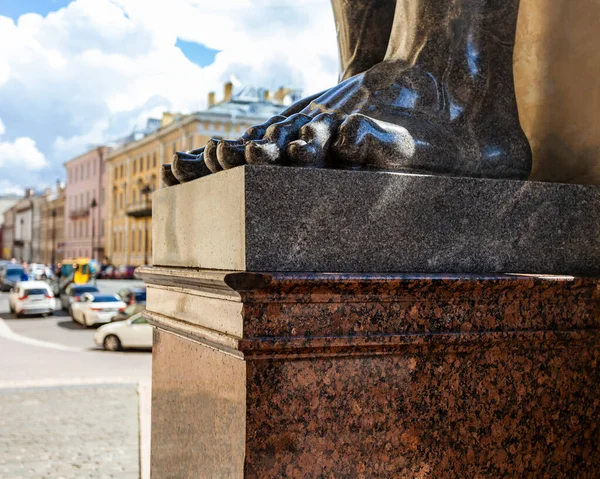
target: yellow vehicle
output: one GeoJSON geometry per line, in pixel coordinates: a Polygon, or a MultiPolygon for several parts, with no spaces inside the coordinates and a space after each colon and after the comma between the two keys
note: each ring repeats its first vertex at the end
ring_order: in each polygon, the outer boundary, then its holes
{"type": "Polygon", "coordinates": [[[92,278],[94,268],[90,259],[91,258],[78,258],[74,259],[67,259],[62,262],[61,271],[61,282],[66,281],[79,285],[88,283],[92,278]]]}

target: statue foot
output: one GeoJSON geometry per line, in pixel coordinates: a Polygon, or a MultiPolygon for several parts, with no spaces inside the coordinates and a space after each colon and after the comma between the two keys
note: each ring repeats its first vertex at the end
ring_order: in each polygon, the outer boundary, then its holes
{"type": "Polygon", "coordinates": [[[173,165],[174,176],[181,182],[245,164],[282,165],[308,167],[420,172],[477,177],[527,179],[531,168],[531,153],[528,142],[520,127],[513,91],[475,91],[466,104],[451,104],[443,82],[434,81],[432,75],[416,66],[407,68],[397,62],[382,62],[366,72],[355,76],[322,94],[299,112],[275,117],[261,125],[251,128],[238,140],[211,140],[200,155],[192,159],[185,155],[179,155],[173,165]],[[504,104],[515,106],[496,112],[485,99],[500,94],[509,99],[504,104]]]}

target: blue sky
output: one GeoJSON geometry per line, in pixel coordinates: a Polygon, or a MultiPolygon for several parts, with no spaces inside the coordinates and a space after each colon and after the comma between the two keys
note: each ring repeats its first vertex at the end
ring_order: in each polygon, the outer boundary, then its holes
{"type": "Polygon", "coordinates": [[[186,57],[191,61],[202,67],[210,65],[215,61],[215,58],[219,50],[212,49],[198,43],[186,41],[178,38],[176,42],[176,47],[180,48],[186,57]]]}
{"type": "Polygon", "coordinates": [[[338,63],[334,24],[329,0],[114,0],[0,0],[0,194],[20,192],[27,187],[43,188],[64,177],[63,163],[95,146],[119,139],[144,126],[148,118],[158,118],[166,111],[186,113],[206,108],[208,92],[217,91],[217,101],[223,96],[223,85],[233,74],[243,85],[273,89],[284,86],[300,89],[309,94],[323,90],[337,82],[338,63]]]}
{"type": "Polygon", "coordinates": [[[55,11],[69,4],[72,0],[0,0],[0,14],[11,18],[15,20],[20,16],[27,13],[37,13],[44,16],[50,12],[55,11]]]}
{"type": "MultiPolygon", "coordinates": [[[[28,13],[35,13],[44,16],[51,12],[59,10],[60,8],[68,6],[73,0],[0,0],[0,15],[6,16],[16,21],[22,15],[28,13]]],[[[184,40],[178,38],[176,44],[188,59],[202,67],[207,66],[213,63],[219,50],[212,49],[198,43],[184,40]]]]}

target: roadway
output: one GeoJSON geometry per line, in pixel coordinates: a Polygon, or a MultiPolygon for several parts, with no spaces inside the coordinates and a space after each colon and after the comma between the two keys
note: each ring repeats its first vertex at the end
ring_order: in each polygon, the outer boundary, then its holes
{"type": "MultiPolygon", "coordinates": [[[[146,477],[149,445],[149,398],[151,371],[151,353],[147,351],[107,352],[96,347],[93,338],[95,328],[85,328],[58,308],[54,316],[45,318],[29,317],[18,319],[9,313],[8,293],[0,293],[0,412],[0,477],[7,479],[49,477],[77,478],[84,477],[141,477],[146,477]]],[[[125,286],[142,286],[142,281],[97,281],[102,292],[115,292],[125,286]]]]}

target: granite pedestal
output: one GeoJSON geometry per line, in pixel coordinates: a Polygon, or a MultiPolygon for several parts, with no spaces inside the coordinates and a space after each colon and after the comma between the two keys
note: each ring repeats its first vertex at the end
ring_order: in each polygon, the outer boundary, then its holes
{"type": "MultiPolygon", "coordinates": [[[[359,174],[364,180],[389,185],[378,193],[386,199],[366,207],[377,195],[347,172],[313,172],[314,194],[329,201],[315,202],[300,179],[300,197],[273,180],[300,174],[292,169],[245,167],[158,192],[154,200],[154,266],[139,270],[148,285],[147,317],[156,328],[153,353],[152,478],[244,477],[253,478],[539,477],[594,477],[600,467],[600,433],[597,420],[600,409],[600,283],[595,277],[498,273],[499,264],[531,264],[542,273],[544,257],[536,255],[535,240],[546,255],[553,247],[531,226],[538,223],[534,212],[527,217],[522,201],[535,201],[553,223],[577,233],[578,238],[546,228],[560,254],[546,258],[549,273],[597,271],[597,239],[587,236],[599,226],[590,207],[599,197],[595,187],[572,187],[552,185],[491,181],[496,190],[483,187],[490,180],[475,180],[359,174]],[[397,248],[386,254],[368,243],[393,247],[392,229],[402,227],[402,218],[416,226],[418,215],[431,226],[451,211],[455,226],[479,218],[480,222],[447,234],[454,238],[476,236],[480,245],[497,253],[496,260],[487,262],[485,254],[452,254],[465,245],[445,241],[438,230],[402,228],[397,244],[446,248],[432,264],[418,262],[425,270],[444,263],[450,272],[400,273],[414,259],[397,248]],[[430,194],[441,182],[473,200],[469,208],[456,211],[434,194],[421,195],[420,211],[402,211],[396,194],[422,189],[411,182],[430,182],[430,194]],[[511,215],[476,215],[473,208],[492,208],[482,194],[510,196],[500,183],[520,199],[509,201],[520,220],[512,224],[511,215]],[[357,247],[344,252],[336,241],[352,244],[350,227],[359,228],[354,240],[368,246],[366,255],[360,258],[357,247]],[[493,244],[489,228],[504,232],[493,244]],[[468,264],[487,271],[466,275],[468,264]],[[293,213],[302,225],[291,232],[293,213]],[[561,195],[578,202],[560,204],[561,195]],[[337,189],[322,190],[339,180],[337,189]],[[570,217],[563,204],[574,208],[570,217]],[[575,245],[590,245],[584,252],[575,245]],[[511,255],[502,251],[512,244],[511,255]]],[[[495,212],[508,208],[497,201],[495,212]]]]}

